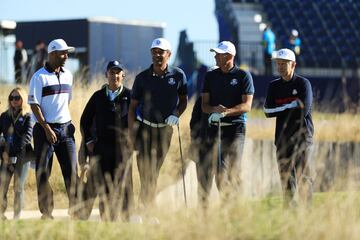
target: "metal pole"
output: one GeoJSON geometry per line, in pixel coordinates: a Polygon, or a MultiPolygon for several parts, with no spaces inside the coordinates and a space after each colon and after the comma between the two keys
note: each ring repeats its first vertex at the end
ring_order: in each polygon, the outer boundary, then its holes
{"type": "Polygon", "coordinates": [[[188,207],[187,202],[186,188],[185,181],[185,163],[183,157],[182,148],[180,132],[179,122],[177,125],[179,141],[180,154],[181,160],[182,170],[182,174],[183,186],[184,194],[185,206],[188,207]]]}
{"type": "Polygon", "coordinates": [[[221,122],[219,119],[218,126],[218,162],[217,166],[218,168],[218,172],[220,172],[221,168],[221,161],[222,161],[221,157],[222,153],[220,152],[222,151],[221,147],[222,149],[221,144],[221,122]]]}

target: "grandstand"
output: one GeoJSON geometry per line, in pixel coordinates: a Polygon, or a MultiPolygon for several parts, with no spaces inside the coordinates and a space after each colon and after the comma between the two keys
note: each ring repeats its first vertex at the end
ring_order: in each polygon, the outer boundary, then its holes
{"type": "MultiPolygon", "coordinates": [[[[356,0],[262,0],[215,0],[215,14],[218,21],[219,31],[219,41],[229,40],[236,44],[237,52],[236,60],[239,65],[247,66],[254,75],[254,82],[256,90],[255,99],[261,105],[264,98],[268,81],[272,79],[264,76],[262,36],[264,26],[270,24],[276,38],[276,49],[285,47],[292,29],[296,29],[301,39],[301,51],[297,59],[297,72],[309,78],[313,86],[315,97],[315,105],[317,109],[332,111],[359,110],[360,94],[360,39],[360,1],[356,0]]],[[[196,52],[201,55],[201,51],[196,52]]]]}
{"type": "MultiPolygon", "coordinates": [[[[357,69],[360,65],[360,45],[356,43],[360,42],[360,30],[358,27],[360,24],[360,1],[346,0],[319,0],[315,1],[309,0],[278,0],[274,1],[266,0],[216,0],[216,14],[219,24],[219,32],[220,40],[229,39],[236,43],[238,50],[243,56],[239,56],[238,62],[247,64],[257,69],[263,70],[262,66],[253,63],[262,60],[262,54],[253,50],[261,48],[261,30],[259,26],[270,23],[277,39],[276,43],[277,48],[284,47],[292,29],[297,29],[300,34],[302,44],[301,53],[298,63],[298,67],[309,69],[313,69],[313,74],[317,73],[316,69],[357,69]],[[257,23],[252,19],[256,13],[261,15],[261,22],[257,23]],[[253,46],[251,49],[253,61],[249,57],[249,46],[253,46]]],[[[344,71],[333,71],[333,75],[341,75],[344,71]]],[[[328,74],[328,71],[322,71],[328,74]]]]}

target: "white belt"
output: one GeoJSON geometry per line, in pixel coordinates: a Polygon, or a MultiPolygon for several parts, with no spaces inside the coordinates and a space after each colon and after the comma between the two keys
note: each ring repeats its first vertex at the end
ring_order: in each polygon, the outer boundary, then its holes
{"type": "Polygon", "coordinates": [[[135,117],[141,122],[151,127],[158,128],[160,128],[168,126],[167,124],[163,123],[153,123],[145,119],[141,119],[141,117],[139,116],[135,117]]]}
{"type": "MultiPolygon", "coordinates": [[[[220,122],[220,126],[232,126],[236,124],[237,123],[230,123],[224,122],[220,122]]],[[[216,126],[218,126],[219,123],[217,122],[212,122],[211,125],[216,126]]]]}

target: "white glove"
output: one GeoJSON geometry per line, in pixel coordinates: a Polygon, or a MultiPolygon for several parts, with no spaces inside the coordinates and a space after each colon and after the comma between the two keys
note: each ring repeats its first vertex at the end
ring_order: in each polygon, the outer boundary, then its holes
{"type": "Polygon", "coordinates": [[[225,113],[213,113],[209,116],[208,121],[209,124],[213,123],[218,122],[219,122],[221,118],[225,117],[225,113]]]}
{"type": "Polygon", "coordinates": [[[165,119],[165,123],[171,126],[177,125],[179,123],[179,119],[178,117],[174,115],[171,115],[165,119]]]}

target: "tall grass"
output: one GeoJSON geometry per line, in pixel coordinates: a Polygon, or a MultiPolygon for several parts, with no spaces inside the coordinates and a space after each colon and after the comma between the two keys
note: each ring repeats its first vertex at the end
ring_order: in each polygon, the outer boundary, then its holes
{"type": "MultiPolygon", "coordinates": [[[[315,141],[360,141],[360,116],[355,114],[346,113],[342,114],[335,114],[314,112],[313,114],[315,129],[315,141]]],[[[81,137],[79,126],[80,118],[83,110],[88,100],[95,91],[101,88],[106,80],[102,78],[89,85],[84,85],[79,81],[75,82],[72,99],[70,106],[72,120],[76,128],[75,136],[77,148],[79,148],[81,137]]],[[[179,178],[181,168],[179,154],[178,132],[175,128],[170,150],[161,170],[158,186],[159,190],[169,185],[179,178]]],[[[261,109],[254,109],[248,114],[247,135],[248,138],[259,139],[273,139],[275,128],[275,119],[266,119],[261,109]]],[[[61,172],[55,157],[52,174],[50,181],[55,193],[55,207],[67,207],[66,195],[61,172]]],[[[192,108],[194,102],[190,100],[188,107],[180,119],[180,125],[183,150],[186,159],[190,144],[189,124],[192,108]]],[[[37,208],[36,189],[34,171],[30,170],[26,186],[26,209],[32,209],[37,208]]],[[[7,107],[7,96],[14,85],[2,84],[0,90],[0,102],[1,100],[0,111],[3,112],[7,107]]],[[[137,193],[139,189],[139,185],[138,176],[136,170],[136,164],[134,164],[135,192],[137,193]]],[[[134,76],[130,76],[124,85],[131,86],[131,80],[134,76]]]]}
{"type": "MultiPolygon", "coordinates": [[[[206,215],[200,208],[187,209],[183,208],[174,212],[169,210],[169,206],[157,206],[152,213],[160,219],[160,225],[154,225],[145,221],[144,225],[139,225],[120,222],[112,223],[65,221],[14,221],[0,222],[0,239],[72,239],[228,239],[357,239],[360,232],[360,221],[359,210],[360,196],[356,191],[345,193],[316,193],[312,209],[299,208],[295,210],[283,210],[279,197],[269,198],[259,201],[244,199],[229,201],[224,205],[212,204],[206,215]]],[[[348,113],[342,114],[326,114],[314,111],[315,141],[360,141],[360,120],[358,115],[348,113]]],[[[70,106],[73,122],[77,130],[75,134],[77,148],[80,142],[79,120],[86,103],[90,97],[104,82],[100,81],[87,86],[76,84],[73,90],[73,99],[70,106]]],[[[160,174],[158,186],[159,190],[169,185],[180,177],[180,166],[177,131],[175,129],[171,146],[160,174]]],[[[275,119],[265,119],[261,109],[253,109],[248,118],[247,137],[255,139],[273,139],[275,128],[275,119]]],[[[68,204],[62,177],[59,166],[55,158],[50,181],[55,194],[55,208],[66,208],[68,204]]],[[[30,170],[28,180],[25,187],[26,194],[25,209],[37,209],[36,185],[34,171],[30,170]]],[[[189,106],[181,118],[180,125],[183,148],[185,155],[190,147],[189,123],[193,102],[191,100],[189,106]]],[[[0,90],[1,112],[6,109],[8,92],[14,87],[11,85],[2,85],[0,90]]],[[[136,168],[134,163],[135,196],[139,190],[139,181],[136,168]]],[[[9,208],[12,208],[12,192],[10,189],[9,208]]]]}
{"type": "Polygon", "coordinates": [[[211,207],[206,214],[199,209],[182,209],[176,212],[168,212],[165,206],[155,211],[160,220],[160,224],[155,225],[145,221],[143,225],[120,222],[106,223],[56,220],[58,221],[46,221],[36,220],[0,222],[0,239],[31,239],[35,238],[39,240],[48,239],[84,239],[88,240],[97,239],[208,239],[290,239],[311,239],[358,239],[360,231],[359,200],[359,194],[349,193],[322,193],[315,196],[313,207],[309,209],[301,208],[284,210],[278,198],[270,198],[260,201],[251,201],[247,200],[229,201],[223,206],[216,205],[211,207]]]}

